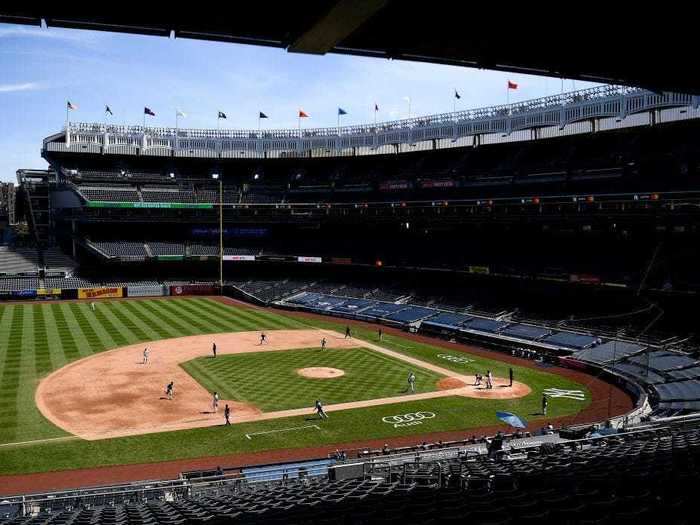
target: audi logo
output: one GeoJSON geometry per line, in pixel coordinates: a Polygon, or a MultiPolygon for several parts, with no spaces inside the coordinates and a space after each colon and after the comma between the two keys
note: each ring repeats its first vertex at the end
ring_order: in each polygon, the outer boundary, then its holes
{"type": "Polygon", "coordinates": [[[409,413],[383,417],[382,420],[385,423],[394,425],[394,427],[410,426],[414,425],[421,424],[423,420],[430,419],[437,417],[435,413],[427,411],[421,411],[419,412],[409,413]]]}
{"type": "Polygon", "coordinates": [[[448,354],[438,354],[437,357],[447,360],[451,362],[461,364],[466,364],[471,363],[475,360],[465,357],[456,356],[448,354]]]}

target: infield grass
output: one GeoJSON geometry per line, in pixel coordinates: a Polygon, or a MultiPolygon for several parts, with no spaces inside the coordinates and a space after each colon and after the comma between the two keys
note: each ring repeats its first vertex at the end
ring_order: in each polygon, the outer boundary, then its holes
{"type": "Polygon", "coordinates": [[[180,365],[210,392],[217,391],[223,399],[248,402],[265,412],[314,406],[315,399],[321,399],[325,405],[354,401],[398,396],[407,393],[407,376],[412,370],[416,375],[416,393],[433,391],[437,389],[437,382],[444,376],[365,348],[341,349],[328,349],[310,348],[272,352],[260,352],[198,358],[180,365]],[[300,376],[295,370],[307,367],[329,367],[343,370],[345,375],[331,379],[313,379],[300,376]]]}

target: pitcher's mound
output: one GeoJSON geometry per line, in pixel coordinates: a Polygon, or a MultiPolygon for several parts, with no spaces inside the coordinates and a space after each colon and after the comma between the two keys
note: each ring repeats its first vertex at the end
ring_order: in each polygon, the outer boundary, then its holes
{"type": "Polygon", "coordinates": [[[345,375],[344,371],[339,369],[327,367],[308,367],[306,368],[297,369],[296,372],[303,377],[309,378],[320,379],[336,378],[345,375]]]}

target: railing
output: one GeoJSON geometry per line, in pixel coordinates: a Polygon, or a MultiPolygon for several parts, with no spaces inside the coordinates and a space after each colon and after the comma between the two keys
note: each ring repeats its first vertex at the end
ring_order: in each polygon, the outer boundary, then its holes
{"type": "Polygon", "coordinates": [[[64,130],[65,142],[54,142],[50,138],[45,140],[44,147],[46,151],[65,151],[195,157],[216,157],[225,158],[245,156],[260,157],[267,153],[290,154],[319,150],[326,151],[361,148],[372,150],[386,146],[406,145],[415,146],[415,142],[450,139],[454,142],[461,138],[476,135],[500,134],[508,135],[513,132],[541,127],[563,128],[571,123],[609,117],[623,119],[630,115],[656,109],[690,106],[698,108],[699,97],[676,93],[656,93],[637,88],[607,85],[521,102],[379,123],[325,128],[255,130],[224,130],[115,125],[102,123],[70,123],[64,130]]]}

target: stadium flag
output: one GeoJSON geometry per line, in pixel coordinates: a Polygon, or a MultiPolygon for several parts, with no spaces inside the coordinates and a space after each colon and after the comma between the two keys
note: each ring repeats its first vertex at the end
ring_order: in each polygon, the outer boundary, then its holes
{"type": "Polygon", "coordinates": [[[379,112],[379,107],[377,103],[375,101],[374,106],[374,124],[376,128],[377,115],[378,110],[379,112]]]}
{"type": "Polygon", "coordinates": [[[343,108],[339,107],[338,106],[337,113],[337,121],[338,135],[340,135],[340,117],[343,115],[347,115],[347,113],[343,108]]]}
{"type": "Polygon", "coordinates": [[[268,117],[266,114],[260,111],[259,110],[258,123],[258,131],[260,131],[261,127],[261,119],[267,119],[268,117]]]}
{"type": "Polygon", "coordinates": [[[176,108],[175,114],[176,118],[176,141],[177,139],[177,131],[179,128],[179,118],[181,117],[186,118],[186,113],[181,110],[176,108]]]}
{"type": "Polygon", "coordinates": [[[145,129],[146,125],[146,115],[152,116],[155,117],[155,113],[149,108],[148,107],[144,107],[143,120],[143,126],[145,129]]]}
{"type": "Polygon", "coordinates": [[[461,99],[461,96],[457,90],[455,88],[454,94],[454,98],[457,99],[461,99]]]}
{"type": "Polygon", "coordinates": [[[308,114],[301,108],[300,108],[298,112],[298,122],[299,136],[301,136],[301,119],[304,118],[310,118],[308,114]]]}
{"type": "Polygon", "coordinates": [[[113,116],[113,113],[111,109],[108,105],[105,105],[105,114],[109,113],[108,114],[113,116]]]}
{"type": "Polygon", "coordinates": [[[454,92],[453,103],[453,112],[456,112],[456,106],[457,100],[461,99],[461,96],[457,90],[455,88],[454,92]]]}
{"type": "Polygon", "coordinates": [[[517,90],[518,88],[518,84],[509,80],[507,82],[507,104],[509,104],[509,96],[510,90],[517,90]]]}
{"type": "Polygon", "coordinates": [[[222,111],[219,110],[217,114],[217,130],[221,129],[220,128],[220,120],[223,119],[227,119],[227,118],[226,114],[222,111]]]}
{"type": "MultiPolygon", "coordinates": [[[[69,111],[73,111],[78,109],[78,106],[72,103],[70,102],[72,101],[67,100],[66,109],[66,123],[67,127],[70,122],[69,113],[69,111]]],[[[69,135],[67,132],[66,135],[68,139],[68,146],[69,144],[69,135]]]]}

